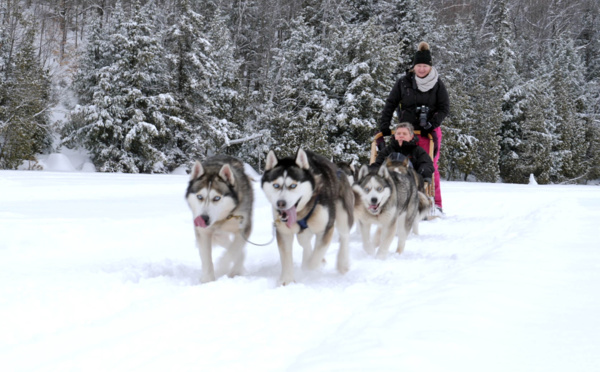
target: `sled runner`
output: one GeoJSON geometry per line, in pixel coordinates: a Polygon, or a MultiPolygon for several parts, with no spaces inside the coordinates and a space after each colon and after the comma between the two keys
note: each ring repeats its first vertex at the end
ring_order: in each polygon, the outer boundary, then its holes
{"type": "MultiPolygon", "coordinates": [[[[380,132],[376,134],[371,143],[370,164],[374,163],[377,157],[377,139],[381,138],[384,135],[380,132]]],[[[433,199],[435,196],[435,187],[434,183],[435,181],[433,175],[432,178],[431,183],[425,185],[425,191],[428,197],[433,199]]],[[[429,150],[427,152],[433,162],[434,156],[434,145],[433,136],[430,134],[428,134],[429,144],[429,150]]],[[[415,130],[413,134],[421,136],[421,130],[415,130]]],[[[394,134],[394,130],[393,129],[391,135],[393,139],[394,134]]]]}

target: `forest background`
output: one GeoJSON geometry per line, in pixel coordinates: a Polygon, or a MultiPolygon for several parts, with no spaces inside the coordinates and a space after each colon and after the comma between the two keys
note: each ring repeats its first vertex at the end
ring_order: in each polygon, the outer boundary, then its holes
{"type": "Polygon", "coordinates": [[[367,162],[371,139],[387,96],[397,78],[409,67],[418,43],[423,40],[431,44],[434,63],[449,91],[452,111],[444,123],[440,173],[448,180],[527,183],[532,173],[539,183],[585,183],[600,179],[600,0],[181,0],[152,1],[126,0],[0,0],[0,169],[36,169],[36,156],[66,148],[84,150],[100,172],[164,173],[219,152],[238,156],[260,171],[269,148],[282,156],[294,153],[298,147],[311,149],[338,161],[367,162]]]}

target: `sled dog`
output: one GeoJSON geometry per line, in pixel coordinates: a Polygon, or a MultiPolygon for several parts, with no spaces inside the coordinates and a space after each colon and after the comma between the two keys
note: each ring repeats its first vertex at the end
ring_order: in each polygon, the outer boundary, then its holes
{"type": "Polygon", "coordinates": [[[284,286],[294,281],[292,250],[294,235],[303,249],[302,268],[315,269],[322,265],[336,226],[341,244],[337,256],[337,269],[341,274],[349,271],[349,234],[353,221],[354,196],[347,178],[338,173],[338,167],[324,157],[307,150],[299,149],[294,157],[278,158],[272,150],[268,153],[264,172],[261,182],[261,186],[267,198],[272,205],[276,229],[276,234],[282,269],[279,281],[284,286]],[[311,243],[314,236],[314,247],[311,243]]]}
{"type": "Polygon", "coordinates": [[[338,173],[342,173],[346,175],[348,179],[349,184],[352,185],[354,184],[356,172],[355,167],[351,164],[353,163],[343,162],[341,161],[336,163],[336,165],[338,168],[338,173]]]}
{"type": "Polygon", "coordinates": [[[353,187],[355,195],[355,206],[354,211],[362,235],[363,247],[368,254],[376,254],[377,258],[383,259],[387,257],[391,243],[396,234],[398,238],[396,253],[402,253],[404,249],[406,240],[417,219],[419,204],[417,189],[414,179],[409,175],[391,171],[385,164],[379,167],[370,168],[364,164],[359,171],[358,178],[353,187]],[[371,225],[377,225],[377,230],[374,243],[371,238],[371,225]]]}
{"type": "Polygon", "coordinates": [[[201,163],[197,161],[192,169],[189,183],[186,194],[186,200],[192,212],[196,241],[199,251],[202,265],[201,282],[215,281],[215,272],[212,257],[212,247],[217,244],[226,248],[226,252],[219,262],[218,269],[227,272],[230,277],[242,274],[245,255],[244,246],[251,232],[252,222],[253,192],[249,179],[245,173],[243,163],[238,159],[227,156],[215,156],[201,163]]]}
{"type": "Polygon", "coordinates": [[[412,230],[415,234],[419,235],[419,221],[427,220],[428,221],[437,218],[433,215],[434,201],[432,197],[428,197],[425,190],[425,184],[421,175],[416,172],[409,164],[410,160],[406,158],[402,161],[393,160],[388,158],[385,163],[389,170],[393,171],[413,177],[417,186],[419,203],[418,211],[418,215],[412,230]]]}

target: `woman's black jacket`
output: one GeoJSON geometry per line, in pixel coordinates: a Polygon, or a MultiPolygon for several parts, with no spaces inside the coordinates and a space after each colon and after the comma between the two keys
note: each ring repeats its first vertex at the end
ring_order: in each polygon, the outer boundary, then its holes
{"type": "Polygon", "coordinates": [[[424,105],[429,108],[427,118],[429,123],[431,123],[433,128],[439,127],[449,112],[450,108],[448,92],[440,77],[433,88],[426,92],[422,92],[418,90],[414,72],[407,71],[405,75],[401,76],[397,81],[387,99],[380,120],[380,125],[379,129],[385,137],[391,135],[390,125],[393,116],[394,110],[398,109],[398,116],[399,122],[408,122],[413,124],[415,130],[423,130],[420,125],[417,111],[417,107],[424,105]]]}

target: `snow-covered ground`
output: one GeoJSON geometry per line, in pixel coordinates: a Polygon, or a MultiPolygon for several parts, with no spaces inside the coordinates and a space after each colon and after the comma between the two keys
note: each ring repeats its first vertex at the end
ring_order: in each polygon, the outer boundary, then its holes
{"type": "MultiPolygon", "coordinates": [[[[247,247],[246,275],[234,278],[220,277],[216,282],[199,285],[200,260],[195,247],[191,214],[184,200],[187,175],[132,175],[85,172],[85,163],[68,172],[47,171],[0,171],[0,367],[2,371],[458,371],[600,371],[600,186],[551,186],[442,182],[446,218],[421,224],[421,236],[410,236],[404,255],[392,254],[384,261],[365,255],[356,231],[351,238],[351,271],[342,276],[335,271],[336,241],[329,249],[326,266],[318,272],[301,272],[299,248],[294,249],[297,283],[284,287],[277,286],[280,267],[276,244],[247,247]]],[[[270,208],[257,182],[252,242],[267,243],[272,237],[270,208]]]]}

